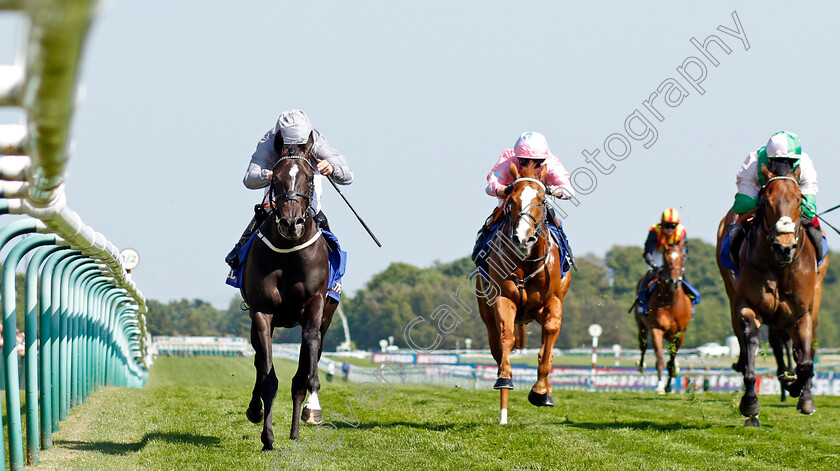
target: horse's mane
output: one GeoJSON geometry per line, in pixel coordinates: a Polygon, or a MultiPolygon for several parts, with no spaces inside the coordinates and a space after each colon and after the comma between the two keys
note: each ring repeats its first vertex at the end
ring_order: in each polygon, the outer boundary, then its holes
{"type": "Polygon", "coordinates": [[[541,181],[545,181],[540,177],[540,175],[542,168],[541,166],[537,166],[535,162],[529,162],[526,166],[519,168],[520,177],[527,178],[534,178],[541,181]]]}

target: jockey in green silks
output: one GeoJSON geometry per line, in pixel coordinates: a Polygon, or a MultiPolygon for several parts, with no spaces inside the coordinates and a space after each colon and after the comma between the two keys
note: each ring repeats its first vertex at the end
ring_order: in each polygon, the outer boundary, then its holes
{"type": "MultiPolygon", "coordinates": [[[[818,260],[822,258],[822,246],[823,238],[816,215],[817,208],[816,197],[818,191],[817,174],[811,158],[801,150],[801,144],[798,136],[789,132],[781,131],[772,135],[766,146],[750,153],[742,165],[736,179],[737,191],[732,209],[735,214],[744,215],[757,207],[759,191],[766,183],[761,171],[762,167],[772,171],[777,164],[788,164],[792,173],[798,166],[800,170],[799,185],[802,194],[801,217],[803,225],[816,250],[818,260]]],[[[729,227],[730,251],[733,261],[737,264],[739,249],[745,235],[743,228],[743,221],[740,219],[729,227]]]]}

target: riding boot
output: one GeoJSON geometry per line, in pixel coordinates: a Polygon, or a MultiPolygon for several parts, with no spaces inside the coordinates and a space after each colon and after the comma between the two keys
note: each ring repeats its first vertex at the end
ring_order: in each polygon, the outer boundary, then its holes
{"type": "Polygon", "coordinates": [[[475,244],[471,256],[471,260],[476,263],[480,252],[486,238],[489,234],[491,229],[500,218],[503,212],[502,207],[497,207],[485,221],[476,236],[475,244]]]}
{"type": "Polygon", "coordinates": [[[327,218],[323,212],[319,211],[314,217],[314,221],[316,222],[317,227],[328,232],[332,232],[329,226],[329,223],[327,218]]]}
{"type": "Polygon", "coordinates": [[[741,221],[736,221],[730,225],[728,229],[730,242],[729,253],[731,259],[736,268],[738,266],[740,259],[740,247],[745,235],[743,224],[741,221]]]}
{"type": "Polygon", "coordinates": [[[239,259],[238,254],[244,245],[255,231],[267,217],[268,213],[261,205],[256,205],[254,209],[255,214],[238,241],[233,248],[225,258],[225,262],[233,269],[237,268],[239,264],[239,259]]]}
{"type": "Polygon", "coordinates": [[[565,233],[563,230],[562,222],[558,219],[555,211],[553,207],[549,206],[549,211],[550,219],[559,230],[560,236],[562,240],[557,242],[562,244],[566,251],[567,256],[566,259],[566,263],[567,267],[564,269],[573,268],[577,271],[577,268],[571,246],[565,233]]]}
{"type": "Polygon", "coordinates": [[[815,218],[806,221],[803,217],[803,224],[810,239],[815,248],[817,261],[821,261],[823,253],[823,249],[822,245],[823,237],[822,232],[818,225],[818,222],[814,225],[815,218]]]}

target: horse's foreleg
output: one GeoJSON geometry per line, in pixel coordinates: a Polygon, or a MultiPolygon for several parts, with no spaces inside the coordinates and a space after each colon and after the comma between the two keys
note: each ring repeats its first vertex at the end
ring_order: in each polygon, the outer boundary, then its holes
{"type": "Polygon", "coordinates": [[[663,345],[663,339],[664,333],[661,329],[655,328],[650,329],[654,352],[656,357],[656,365],[658,382],[656,388],[656,392],[663,395],[665,392],[665,381],[663,378],[664,360],[662,351],[663,345]]]}
{"type": "Polygon", "coordinates": [[[510,364],[510,354],[515,342],[515,336],[514,327],[516,308],[510,300],[506,298],[499,298],[495,304],[494,309],[496,324],[496,329],[499,333],[500,357],[497,379],[494,385],[494,389],[500,389],[500,407],[499,424],[507,424],[507,402],[509,390],[513,389],[512,372],[510,364]]]}
{"type": "Polygon", "coordinates": [[[308,355],[305,363],[308,367],[305,389],[309,391],[309,396],[301,414],[301,419],[310,424],[315,425],[322,423],[321,408],[318,396],[320,384],[318,365],[323,344],[322,342],[324,330],[323,316],[325,304],[323,297],[315,296],[305,306],[307,319],[302,332],[301,365],[303,365],[304,355],[308,355]]]}
{"type": "Polygon", "coordinates": [[[669,360],[667,364],[668,378],[665,390],[666,393],[670,393],[672,380],[677,375],[676,366],[676,359],[677,353],[683,342],[684,336],[684,331],[679,331],[674,337],[669,348],[669,360]]]}
{"type": "Polygon", "coordinates": [[[746,350],[745,356],[742,360],[744,364],[744,373],[743,371],[745,392],[739,404],[739,409],[742,415],[749,418],[745,425],[751,425],[751,420],[755,418],[760,412],[760,408],[755,390],[756,379],[755,368],[755,356],[759,347],[759,334],[760,324],[756,319],[754,311],[750,308],[742,306],[739,310],[742,321],[743,333],[745,344],[742,350],[746,350]]]}
{"type": "Polygon", "coordinates": [[[271,317],[261,313],[253,313],[252,318],[251,340],[255,350],[255,365],[257,372],[257,379],[252,395],[252,399],[246,414],[252,422],[258,423],[260,418],[264,418],[264,424],[261,439],[264,451],[273,450],[274,437],[271,416],[271,408],[277,389],[278,383],[273,365],[271,337],[273,329],[271,325],[271,317]]]}
{"type": "Polygon", "coordinates": [[[815,410],[814,402],[810,391],[813,372],[813,355],[814,351],[813,344],[814,339],[813,336],[814,328],[812,319],[810,315],[806,314],[799,321],[794,328],[796,335],[792,336],[795,357],[796,359],[796,379],[791,385],[789,389],[791,396],[796,397],[800,397],[796,407],[801,413],[811,415],[815,410]]]}
{"type": "Polygon", "coordinates": [[[645,362],[644,358],[648,344],[648,329],[643,319],[640,318],[640,316],[636,316],[636,318],[638,329],[638,337],[640,353],[640,359],[638,365],[638,369],[641,374],[644,374],[645,362]]]}
{"type": "Polygon", "coordinates": [[[530,403],[536,406],[554,406],[551,396],[551,387],[548,380],[548,376],[552,367],[553,353],[553,348],[558,337],[561,325],[562,314],[560,301],[555,298],[548,302],[548,305],[543,309],[548,312],[542,327],[542,342],[538,359],[539,363],[538,368],[538,378],[531,390],[528,397],[530,403]]]}
{"type": "Polygon", "coordinates": [[[251,343],[255,352],[254,363],[256,374],[254,387],[252,391],[252,397],[246,412],[247,418],[253,423],[258,423],[263,420],[264,411],[260,393],[261,386],[264,381],[267,374],[261,366],[265,364],[266,348],[261,331],[265,328],[266,322],[264,315],[252,313],[251,336],[251,343]]]}
{"type": "MultiPolygon", "coordinates": [[[[498,370],[498,378],[512,380],[512,370],[510,364],[510,354],[515,342],[515,321],[516,307],[513,302],[506,298],[498,299],[494,308],[496,315],[497,329],[500,335],[501,357],[498,370]]],[[[509,381],[510,385],[508,389],[512,389],[512,381],[509,381]]]]}
{"type": "Polygon", "coordinates": [[[768,334],[768,339],[774,355],[777,366],[777,377],[781,387],[781,402],[786,402],[786,388],[788,388],[790,382],[788,378],[790,374],[789,368],[790,362],[785,363],[785,357],[789,355],[788,343],[790,342],[783,330],[770,328],[768,334]]]}

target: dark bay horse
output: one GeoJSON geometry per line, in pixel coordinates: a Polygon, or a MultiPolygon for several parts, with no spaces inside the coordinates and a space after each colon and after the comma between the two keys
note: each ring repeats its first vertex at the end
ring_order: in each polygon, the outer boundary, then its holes
{"type": "Polygon", "coordinates": [[[759,192],[759,203],[748,232],[738,252],[739,278],[720,263],[720,248],[728,225],[735,221],[736,215],[730,210],[718,227],[717,261],[730,302],[732,326],[740,346],[739,360],[732,368],[744,374],[745,392],[739,404],[740,412],[746,417],[745,426],[760,426],[758,419],[760,408],[755,390],[755,356],[759,346],[759,329],[764,324],[770,328],[770,337],[776,356],[781,385],[792,397],[798,397],[797,410],[804,414],[811,414],[816,410],[811,391],[811,379],[813,375],[814,346],[822,289],[822,281],[828,266],[828,258],[818,267],[815,247],[807,236],[800,220],[800,208],[802,197],[799,188],[799,167],[791,172],[788,164],[775,165],[772,172],[762,167],[762,174],[766,183],[759,192]],[[793,375],[788,374],[781,351],[788,338],[792,341],[796,366],[793,375]]]}
{"type": "Polygon", "coordinates": [[[498,378],[493,388],[501,390],[500,415],[499,424],[506,424],[508,395],[513,386],[510,354],[514,346],[524,346],[524,325],[536,320],[542,327],[542,339],[539,357],[538,378],[527,397],[534,406],[553,406],[548,378],[553,358],[552,350],[560,331],[563,299],[570,285],[571,271],[561,276],[563,259],[557,245],[552,241],[546,221],[550,214],[547,208],[545,178],[547,169],[544,165],[539,169],[532,163],[520,172],[513,163],[510,170],[515,180],[510,194],[504,202],[505,221],[496,233],[492,252],[488,257],[488,280],[478,275],[476,283],[480,315],[487,328],[491,352],[498,365],[498,378]],[[499,296],[482,296],[488,292],[496,292],[499,296]],[[491,290],[490,285],[497,289],[491,290]]]}
{"type": "Polygon", "coordinates": [[[327,299],[329,268],[328,263],[328,246],[314,220],[310,204],[314,195],[313,170],[310,160],[313,135],[305,145],[284,145],[278,132],[275,147],[280,156],[273,170],[270,192],[271,212],[258,231],[245,261],[241,293],[249,306],[252,323],[251,342],[255,352],[256,381],[246,415],[251,422],[258,423],[265,418],[261,438],[264,451],[273,449],[272,406],[278,386],[272,358],[272,335],[275,328],[302,326],[302,338],[298,368],[291,385],[293,405],[290,439],[298,439],[300,418],[309,423],[321,423],[321,409],[318,397],[320,384],[317,366],[322,352],[323,339],[338,303],[327,299]],[[301,413],[301,406],[308,390],[309,398],[301,413]]]}
{"type": "MultiPolygon", "coordinates": [[[[638,337],[641,356],[639,363],[639,372],[644,373],[644,357],[648,342],[648,333],[650,333],[656,358],[656,365],[658,376],[657,392],[661,394],[671,391],[671,381],[676,375],[676,355],[684,340],[684,335],[692,316],[692,301],[685,292],[683,285],[684,264],[685,260],[684,241],[679,243],[667,246],[663,254],[663,264],[651,283],[656,283],[649,298],[648,310],[645,315],[636,314],[636,321],[638,328],[638,337]],[[668,373],[667,383],[663,378],[663,338],[671,344],[669,350],[670,358],[667,365],[668,373]]],[[[639,283],[637,291],[642,289],[643,278],[639,283]]]]}

